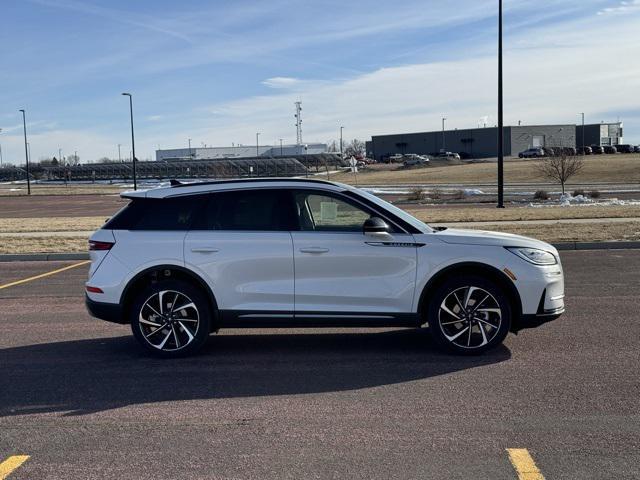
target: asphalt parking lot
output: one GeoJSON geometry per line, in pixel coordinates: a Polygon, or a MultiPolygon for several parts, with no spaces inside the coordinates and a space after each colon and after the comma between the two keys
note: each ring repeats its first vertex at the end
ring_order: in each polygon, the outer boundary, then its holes
{"type": "MultiPolygon", "coordinates": [[[[567,312],[560,320],[508,337],[504,346],[482,357],[462,358],[438,353],[425,333],[412,330],[229,330],[211,338],[202,356],[166,362],[141,355],[128,328],[91,319],[83,307],[83,286],[87,264],[2,289],[2,285],[75,264],[71,262],[0,262],[0,460],[15,459],[4,466],[10,479],[24,479],[339,478],[518,479],[506,449],[526,449],[545,479],[631,479],[640,477],[640,310],[640,254],[638,250],[568,252],[562,254],[567,283],[567,312]]],[[[520,479],[542,478],[534,472],[520,472],[520,479]]]]}

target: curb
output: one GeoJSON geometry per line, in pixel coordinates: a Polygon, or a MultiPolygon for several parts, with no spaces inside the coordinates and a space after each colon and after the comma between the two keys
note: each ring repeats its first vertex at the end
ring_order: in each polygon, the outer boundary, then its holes
{"type": "MultiPolygon", "coordinates": [[[[640,241],[616,241],[612,242],[569,242],[557,243],[551,244],[560,251],[583,250],[608,250],[631,249],[640,249],[640,241]]],[[[23,261],[55,261],[88,260],[90,258],[88,253],[78,252],[80,253],[44,253],[22,254],[0,254],[0,262],[23,261]]]]}

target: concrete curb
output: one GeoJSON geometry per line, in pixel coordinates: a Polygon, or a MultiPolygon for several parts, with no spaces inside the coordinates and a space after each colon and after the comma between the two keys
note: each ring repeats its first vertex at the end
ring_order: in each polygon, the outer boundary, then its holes
{"type": "MultiPolygon", "coordinates": [[[[629,249],[640,249],[640,241],[615,241],[611,242],[573,242],[557,243],[551,244],[560,251],[581,250],[606,250],[629,249]]],[[[89,260],[89,253],[44,253],[22,254],[0,254],[0,262],[23,261],[58,261],[89,260]]]]}

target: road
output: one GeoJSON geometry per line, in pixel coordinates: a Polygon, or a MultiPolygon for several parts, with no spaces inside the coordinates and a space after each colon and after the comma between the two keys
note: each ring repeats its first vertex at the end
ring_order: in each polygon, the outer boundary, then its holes
{"type": "Polygon", "coordinates": [[[640,278],[640,257],[637,250],[569,252],[562,254],[567,280],[567,312],[561,319],[507,338],[504,346],[482,357],[460,358],[437,352],[424,332],[405,330],[225,331],[211,339],[201,356],[175,361],[160,361],[140,354],[128,328],[94,320],[84,311],[82,291],[87,265],[2,289],[9,283],[66,266],[72,262],[0,263],[0,460],[14,458],[10,479],[49,479],[326,478],[517,479],[505,449],[525,448],[546,479],[636,479],[640,477],[640,358],[638,354],[640,278]]]}

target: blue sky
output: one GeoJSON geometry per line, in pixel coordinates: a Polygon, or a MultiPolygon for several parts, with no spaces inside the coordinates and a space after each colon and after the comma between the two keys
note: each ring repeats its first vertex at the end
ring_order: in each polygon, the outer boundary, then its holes
{"type": "MultiPolygon", "coordinates": [[[[189,137],[195,145],[252,144],[258,130],[264,143],[295,141],[293,101],[303,100],[303,140],[326,141],[337,137],[340,124],[345,126],[345,136],[366,139],[375,134],[438,129],[443,115],[451,128],[472,127],[485,120],[495,124],[496,77],[496,2],[471,0],[427,1],[244,1],[3,0],[0,7],[2,58],[0,69],[0,140],[5,161],[23,161],[20,108],[26,108],[32,159],[77,151],[83,161],[116,156],[118,142],[126,156],[130,148],[127,99],[119,94],[124,91],[133,93],[138,158],[150,158],[156,148],[185,147],[189,137]]],[[[585,111],[588,122],[624,120],[626,141],[640,143],[640,44],[639,40],[640,0],[505,0],[505,119],[507,123],[578,122],[578,112],[585,111]]]]}

